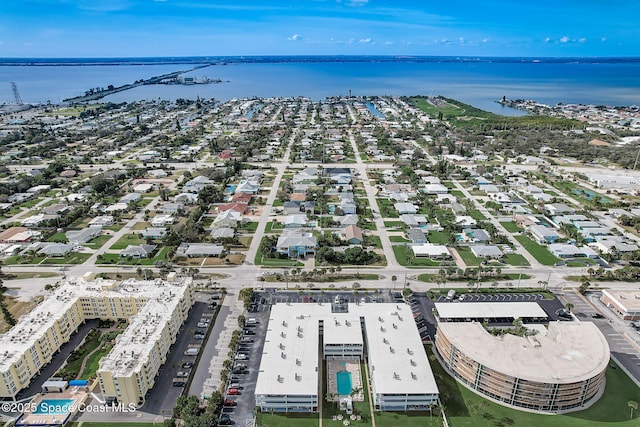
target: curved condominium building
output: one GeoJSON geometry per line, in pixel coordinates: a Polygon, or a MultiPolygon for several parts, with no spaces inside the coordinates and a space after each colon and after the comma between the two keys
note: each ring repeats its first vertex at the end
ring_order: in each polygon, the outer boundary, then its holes
{"type": "Polygon", "coordinates": [[[533,336],[521,337],[513,335],[493,336],[478,322],[443,322],[438,325],[435,343],[438,354],[448,370],[457,380],[478,393],[503,404],[526,409],[553,413],[579,409],[596,396],[605,379],[605,371],[609,362],[610,352],[605,338],[592,322],[551,322],[546,329],[533,336]]]}

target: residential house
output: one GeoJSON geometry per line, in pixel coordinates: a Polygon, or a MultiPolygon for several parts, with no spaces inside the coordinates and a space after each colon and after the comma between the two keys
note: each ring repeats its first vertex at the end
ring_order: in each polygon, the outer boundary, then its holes
{"type": "Polygon", "coordinates": [[[528,228],[529,231],[534,238],[536,240],[540,243],[554,243],[560,236],[556,231],[548,227],[541,225],[530,225],[528,228]]]}
{"type": "Polygon", "coordinates": [[[203,175],[198,175],[200,176],[195,177],[184,184],[183,191],[187,193],[199,193],[204,187],[214,185],[216,184],[216,182],[203,175]]]}
{"type": "Polygon", "coordinates": [[[14,193],[7,198],[7,202],[15,204],[19,204],[29,200],[35,197],[35,193],[14,193]]]}
{"type": "Polygon", "coordinates": [[[283,205],[284,210],[285,214],[296,214],[309,212],[313,212],[315,205],[315,201],[304,201],[306,202],[293,201],[285,201],[283,205]]]}
{"type": "Polygon", "coordinates": [[[154,227],[163,227],[167,225],[170,225],[174,223],[175,219],[173,216],[169,215],[161,214],[163,215],[156,215],[151,221],[151,226],[154,227]]]}
{"type": "Polygon", "coordinates": [[[89,227],[81,230],[75,231],[74,230],[65,232],[65,236],[67,237],[69,243],[76,245],[81,245],[86,243],[101,235],[102,233],[102,227],[89,227]]]}
{"type": "Polygon", "coordinates": [[[57,243],[46,243],[39,251],[38,249],[38,254],[43,255],[47,257],[65,257],[69,255],[74,249],[75,245],[71,244],[57,243]]]}
{"type": "Polygon", "coordinates": [[[28,217],[21,221],[21,225],[27,227],[36,227],[42,222],[46,220],[45,215],[43,214],[38,214],[28,217]]]}
{"type": "Polygon", "coordinates": [[[455,216],[455,223],[463,228],[465,228],[476,225],[477,221],[473,218],[470,216],[466,215],[463,215],[459,216],[455,216]]]}
{"type": "Polygon", "coordinates": [[[492,239],[487,232],[482,229],[466,228],[462,230],[462,235],[464,240],[475,243],[484,243],[488,242],[492,239]]]}
{"type": "Polygon", "coordinates": [[[410,246],[413,252],[415,257],[426,257],[432,259],[444,259],[451,258],[451,255],[447,247],[443,245],[439,245],[428,243],[421,244],[411,244],[410,246]]]}
{"type": "Polygon", "coordinates": [[[213,240],[222,239],[233,238],[235,235],[235,230],[232,228],[226,228],[222,227],[224,228],[219,228],[213,229],[211,233],[211,238],[212,236],[213,240]]]}
{"type": "Polygon", "coordinates": [[[346,241],[351,244],[357,245],[361,245],[364,241],[362,229],[356,225],[350,225],[346,227],[341,231],[341,237],[346,241]]]}
{"type": "Polygon", "coordinates": [[[396,203],[395,202],[394,207],[399,214],[416,214],[418,210],[418,207],[410,203],[396,203]]]}
{"type": "Polygon", "coordinates": [[[129,193],[120,198],[119,203],[121,203],[128,204],[132,202],[136,202],[142,199],[142,195],[138,193],[129,193]]]}
{"type": "Polygon", "coordinates": [[[294,214],[292,215],[286,215],[284,222],[285,228],[298,228],[307,226],[308,222],[306,215],[300,214],[294,214]]]}
{"type": "Polygon", "coordinates": [[[569,206],[563,203],[554,203],[550,204],[544,204],[545,209],[551,217],[552,216],[565,215],[569,214],[570,215],[575,213],[575,210],[569,206]]]}
{"type": "Polygon", "coordinates": [[[140,233],[141,237],[147,239],[145,238],[154,239],[163,239],[167,236],[168,232],[166,228],[160,227],[147,227],[140,233]]]}
{"type": "Polygon", "coordinates": [[[250,203],[253,196],[252,194],[241,192],[237,192],[231,197],[230,202],[233,203],[248,205],[250,203]]]}
{"type": "Polygon", "coordinates": [[[153,252],[156,248],[156,245],[143,244],[141,245],[130,245],[126,248],[120,252],[120,257],[130,257],[138,259],[149,258],[151,257],[153,252]]]}
{"type": "Polygon", "coordinates": [[[594,243],[589,245],[593,248],[604,253],[616,253],[632,252],[637,250],[640,248],[635,243],[627,241],[626,239],[621,236],[604,236],[600,237],[597,237],[594,243]]]}
{"type": "Polygon", "coordinates": [[[241,180],[235,189],[235,193],[245,193],[253,195],[258,194],[260,190],[260,182],[253,180],[241,180]]]}
{"type": "Polygon", "coordinates": [[[349,214],[351,215],[339,216],[334,216],[333,219],[334,221],[339,222],[342,227],[345,227],[349,225],[357,225],[359,219],[358,215],[354,214],[349,214]]]}
{"type": "Polygon", "coordinates": [[[428,243],[428,240],[426,235],[423,229],[417,228],[410,228],[406,230],[406,235],[409,240],[411,240],[412,243],[417,244],[421,244],[428,243]]]}
{"type": "Polygon", "coordinates": [[[148,174],[150,177],[158,179],[159,178],[164,178],[168,176],[168,174],[162,169],[156,169],[148,171],[148,174]]]}
{"type": "Polygon", "coordinates": [[[470,245],[469,247],[474,256],[481,259],[491,258],[492,259],[499,259],[503,257],[503,253],[500,248],[494,245],[489,245],[479,244],[477,245],[470,245]]]}
{"type": "Polygon", "coordinates": [[[29,230],[29,229],[25,227],[11,227],[1,232],[0,233],[0,243],[26,243],[32,240],[38,239],[42,234],[38,231],[29,230]]]}
{"type": "Polygon", "coordinates": [[[224,251],[224,247],[220,245],[205,243],[181,243],[176,250],[176,256],[185,256],[189,258],[219,257],[224,251]]]}
{"type": "Polygon", "coordinates": [[[276,250],[279,254],[284,254],[293,259],[304,258],[315,253],[317,246],[317,239],[310,233],[305,233],[299,230],[285,230],[280,236],[277,241],[276,250]]]}
{"type": "Polygon", "coordinates": [[[215,212],[219,214],[225,211],[231,210],[237,212],[241,214],[245,214],[246,213],[248,209],[248,205],[246,204],[232,202],[222,205],[218,206],[215,208],[215,212]]]}
{"type": "Polygon", "coordinates": [[[110,215],[105,215],[101,216],[98,216],[93,218],[88,224],[91,227],[107,227],[113,224],[114,222],[114,217],[110,215]]]}
{"type": "Polygon", "coordinates": [[[235,228],[243,222],[243,216],[238,212],[231,210],[221,212],[217,215],[212,224],[212,228],[235,228]]]}
{"type": "Polygon", "coordinates": [[[445,186],[441,184],[437,183],[438,184],[426,184],[424,188],[425,193],[428,194],[447,194],[450,190],[445,186]]]}
{"type": "Polygon", "coordinates": [[[139,183],[133,187],[133,191],[136,193],[144,194],[152,191],[154,187],[154,184],[148,183],[139,183]]]}
{"type": "Polygon", "coordinates": [[[73,208],[66,204],[62,204],[58,203],[57,204],[53,204],[42,208],[41,211],[44,215],[53,215],[58,216],[66,212],[71,210],[73,208]]]}
{"type": "Polygon", "coordinates": [[[196,203],[197,203],[198,199],[197,192],[184,192],[186,193],[181,193],[177,195],[174,197],[174,201],[176,204],[185,205],[192,205],[196,203]]]}
{"type": "Polygon", "coordinates": [[[594,250],[587,246],[583,246],[579,248],[572,244],[559,244],[555,243],[548,246],[549,251],[555,256],[562,259],[584,257],[588,258],[595,259],[599,258],[599,255],[594,250]]]}
{"type": "Polygon", "coordinates": [[[167,215],[178,215],[183,207],[184,205],[180,203],[164,203],[156,207],[156,212],[167,215]]]}

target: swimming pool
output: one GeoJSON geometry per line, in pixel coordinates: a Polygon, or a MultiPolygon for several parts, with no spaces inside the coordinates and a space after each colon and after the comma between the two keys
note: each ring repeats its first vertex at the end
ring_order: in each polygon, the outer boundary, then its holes
{"type": "Polygon", "coordinates": [[[337,391],[339,395],[349,395],[352,390],[352,377],[351,373],[345,370],[341,370],[336,373],[336,377],[337,391]]]}
{"type": "Polygon", "coordinates": [[[32,413],[33,414],[60,415],[65,415],[70,412],[75,401],[75,399],[43,399],[32,413]]]}

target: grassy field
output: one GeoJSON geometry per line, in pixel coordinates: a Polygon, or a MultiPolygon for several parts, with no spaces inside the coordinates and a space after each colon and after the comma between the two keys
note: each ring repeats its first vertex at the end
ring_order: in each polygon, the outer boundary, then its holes
{"type": "Polygon", "coordinates": [[[428,234],[427,239],[430,243],[437,244],[448,244],[450,241],[450,233],[443,231],[429,231],[428,234]]]}
{"type": "Polygon", "coordinates": [[[517,233],[523,231],[523,229],[519,227],[518,227],[516,223],[512,222],[504,221],[506,222],[500,222],[500,223],[508,232],[513,233],[517,233]]]}
{"type": "Polygon", "coordinates": [[[520,235],[522,236],[514,236],[535,259],[543,265],[550,266],[561,260],[552,254],[544,247],[535,242],[528,237],[520,235]]]}
{"type": "Polygon", "coordinates": [[[401,221],[384,221],[384,226],[387,228],[406,228],[406,225],[401,221]]]}
{"type": "Polygon", "coordinates": [[[471,251],[468,247],[457,247],[456,250],[467,266],[479,266],[482,260],[476,257],[471,251]]]}
{"type": "Polygon", "coordinates": [[[140,238],[137,234],[126,234],[108,249],[115,250],[119,250],[126,249],[130,245],[140,245],[146,243],[145,239],[140,238]]]}
{"type": "Polygon", "coordinates": [[[83,245],[83,246],[88,247],[94,249],[98,249],[103,246],[106,242],[110,240],[111,236],[109,235],[103,234],[93,239],[89,242],[83,245]]]}
{"type": "Polygon", "coordinates": [[[395,243],[410,243],[410,240],[409,240],[402,236],[396,235],[391,235],[393,236],[389,236],[389,238],[390,242],[395,243]]]}
{"type": "Polygon", "coordinates": [[[77,422],[73,422],[67,425],[73,427],[79,427],[82,423],[82,427],[115,427],[113,426],[122,427],[148,427],[156,425],[159,426],[163,424],[150,423],[146,423],[138,422],[140,423],[132,422],[115,422],[117,421],[109,422],[87,422],[85,421],[81,423],[77,422]]]}
{"type": "Polygon", "coordinates": [[[512,254],[508,254],[503,256],[503,260],[507,263],[514,266],[529,266],[530,264],[524,256],[520,254],[514,253],[512,254]]]}
{"type": "Polygon", "coordinates": [[[628,400],[640,401],[640,389],[612,362],[606,374],[607,383],[605,392],[602,398],[591,407],[585,410],[563,415],[543,415],[514,410],[497,404],[482,398],[456,382],[453,378],[448,375],[436,360],[430,354],[431,365],[441,394],[444,398],[445,411],[451,427],[487,427],[506,426],[529,427],[580,427],[603,426],[630,427],[639,425],[639,419],[637,415],[630,420],[630,411],[627,405],[628,400]]]}

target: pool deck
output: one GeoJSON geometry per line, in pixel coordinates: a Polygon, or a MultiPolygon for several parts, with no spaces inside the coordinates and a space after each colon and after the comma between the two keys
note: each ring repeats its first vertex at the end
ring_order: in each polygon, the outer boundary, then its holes
{"type": "Polygon", "coordinates": [[[327,391],[331,393],[335,396],[331,401],[338,402],[340,397],[338,393],[337,386],[336,374],[338,371],[345,370],[351,373],[352,388],[362,390],[351,398],[354,401],[364,401],[363,388],[363,384],[360,371],[360,359],[327,359],[327,391]]]}
{"type": "MultiPolygon", "coordinates": [[[[50,393],[37,395],[32,401],[33,407],[37,407],[42,401],[53,400],[74,400],[72,406],[75,408],[81,403],[85,401],[88,395],[83,389],[85,388],[71,387],[60,393],[50,393]]],[[[70,413],[62,414],[40,414],[25,412],[17,424],[17,426],[51,426],[62,425],[68,417],[70,413]]]]}

